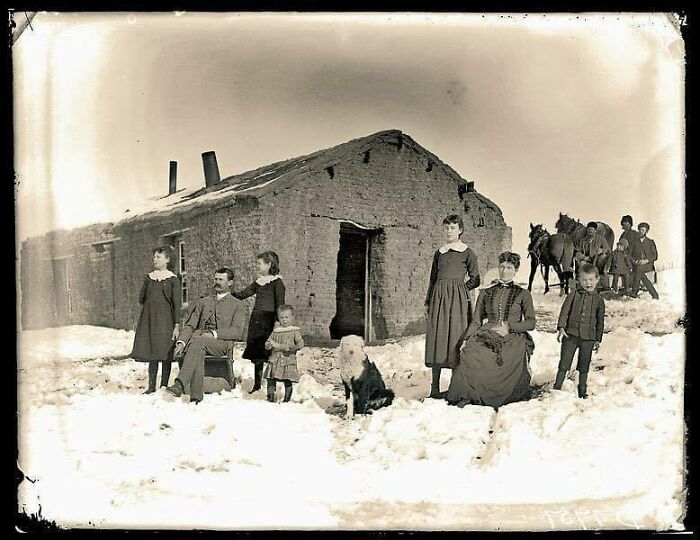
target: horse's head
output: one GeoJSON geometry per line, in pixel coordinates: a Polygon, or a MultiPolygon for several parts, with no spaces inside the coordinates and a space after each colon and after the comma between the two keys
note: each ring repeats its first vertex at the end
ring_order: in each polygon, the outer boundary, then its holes
{"type": "Polygon", "coordinates": [[[570,217],[566,214],[562,214],[560,211],[559,217],[555,224],[555,229],[556,227],[557,232],[569,232],[571,228],[575,223],[575,220],[570,217]]]}
{"type": "Polygon", "coordinates": [[[529,236],[530,242],[528,246],[528,251],[535,251],[545,236],[548,236],[548,233],[542,224],[532,225],[534,224],[530,223],[530,231],[529,236]]]}

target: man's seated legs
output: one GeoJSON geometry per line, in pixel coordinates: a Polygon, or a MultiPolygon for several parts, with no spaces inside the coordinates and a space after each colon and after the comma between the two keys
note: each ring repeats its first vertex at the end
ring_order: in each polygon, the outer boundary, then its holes
{"type": "Polygon", "coordinates": [[[203,397],[204,371],[204,361],[206,355],[222,356],[227,354],[228,350],[228,343],[224,340],[217,339],[209,336],[198,336],[191,341],[187,349],[184,359],[182,367],[177,379],[181,384],[186,394],[190,395],[191,399],[201,401],[203,397]]]}

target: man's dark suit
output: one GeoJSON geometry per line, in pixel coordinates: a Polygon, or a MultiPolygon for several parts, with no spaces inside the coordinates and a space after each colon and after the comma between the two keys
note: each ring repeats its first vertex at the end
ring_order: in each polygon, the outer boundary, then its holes
{"type": "Polygon", "coordinates": [[[201,298],[190,313],[177,341],[182,342],[186,345],[184,360],[178,378],[182,384],[185,392],[194,400],[203,400],[204,366],[205,355],[224,355],[228,353],[233,342],[243,340],[247,313],[245,305],[242,301],[234,298],[230,293],[218,300],[216,294],[201,298]],[[212,332],[216,337],[210,336],[208,332],[212,332]]]}
{"type": "Polygon", "coordinates": [[[645,236],[640,238],[640,254],[637,260],[633,261],[634,266],[631,289],[632,294],[636,296],[640,287],[640,280],[644,285],[653,298],[658,298],[658,293],[651,282],[646,275],[646,273],[655,271],[655,262],[658,258],[658,254],[655,242],[645,236]],[[637,261],[645,258],[648,262],[642,265],[637,261]]]}

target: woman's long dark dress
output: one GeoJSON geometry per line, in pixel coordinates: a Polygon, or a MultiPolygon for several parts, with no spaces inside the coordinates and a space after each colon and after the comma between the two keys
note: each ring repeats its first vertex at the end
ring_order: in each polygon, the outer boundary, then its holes
{"type": "Polygon", "coordinates": [[[459,348],[460,340],[472,319],[469,290],[479,286],[480,280],[477,258],[473,251],[468,248],[462,252],[450,250],[444,253],[436,251],[433,260],[430,277],[430,282],[425,302],[429,310],[426,336],[425,365],[429,367],[453,368],[459,363],[459,348]],[[464,279],[468,275],[470,279],[464,279]]]}
{"type": "Polygon", "coordinates": [[[245,348],[242,357],[250,360],[254,363],[261,363],[267,361],[272,351],[265,350],[265,343],[274,329],[276,319],[277,309],[285,303],[285,287],[281,278],[277,278],[261,286],[256,280],[240,292],[232,292],[233,296],[242,300],[256,295],[255,304],[250,317],[245,348]]]}
{"type": "Polygon", "coordinates": [[[175,275],[159,281],[146,276],[140,292],[139,299],[142,309],[136,329],[134,343],[131,357],[138,361],[148,362],[153,361],[173,361],[173,351],[174,343],[172,337],[174,325],[180,322],[181,293],[180,280],[175,275]]]}
{"type": "Polygon", "coordinates": [[[496,407],[525,398],[528,394],[530,382],[529,359],[535,345],[527,331],[535,329],[535,313],[530,292],[512,283],[506,284],[499,283],[481,292],[477,301],[473,322],[467,330],[460,353],[461,359],[459,366],[453,372],[446,400],[453,405],[462,402],[496,407]],[[509,333],[505,336],[501,336],[482,323],[486,318],[489,323],[499,324],[503,321],[508,321],[509,333]]]}

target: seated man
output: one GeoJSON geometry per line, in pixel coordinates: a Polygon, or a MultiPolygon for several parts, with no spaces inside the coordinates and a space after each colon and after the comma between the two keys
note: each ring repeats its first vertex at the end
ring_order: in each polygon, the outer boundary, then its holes
{"type": "Polygon", "coordinates": [[[175,348],[175,357],[181,356],[186,351],[181,369],[173,385],[166,390],[178,397],[185,393],[190,396],[190,401],[199,402],[203,399],[204,371],[204,359],[207,354],[219,356],[227,354],[232,341],[243,340],[246,317],[246,308],[243,302],[233,297],[230,292],[234,276],[233,271],[227,268],[220,268],[215,272],[214,281],[215,294],[201,298],[191,312],[181,332],[175,348]]]}
{"type": "Polygon", "coordinates": [[[608,268],[611,250],[603,235],[597,234],[597,228],[598,226],[596,222],[589,222],[586,227],[586,234],[575,246],[575,251],[574,258],[577,264],[577,268],[584,263],[592,263],[598,270],[599,274],[602,278],[601,283],[602,288],[607,289],[608,287],[606,272],[608,268]]]}

